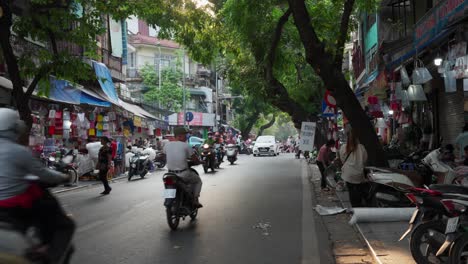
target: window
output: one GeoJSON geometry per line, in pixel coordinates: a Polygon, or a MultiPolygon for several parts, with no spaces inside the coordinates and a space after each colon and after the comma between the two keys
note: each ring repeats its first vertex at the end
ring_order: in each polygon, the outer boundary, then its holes
{"type": "Polygon", "coordinates": [[[413,27],[415,23],[414,2],[409,0],[402,0],[392,5],[392,12],[393,30],[398,32],[401,37],[410,35],[413,31],[413,27]]]}
{"type": "Polygon", "coordinates": [[[130,54],[130,68],[134,68],[135,66],[135,53],[133,52],[131,53],[130,54]]]}

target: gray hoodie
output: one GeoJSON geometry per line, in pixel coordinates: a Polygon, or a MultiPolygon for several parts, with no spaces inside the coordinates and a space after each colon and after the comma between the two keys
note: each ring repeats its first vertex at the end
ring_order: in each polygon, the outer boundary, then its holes
{"type": "Polygon", "coordinates": [[[15,142],[17,136],[10,131],[0,131],[0,200],[11,198],[24,192],[29,187],[30,183],[23,178],[27,175],[34,175],[39,177],[40,181],[52,184],[58,184],[63,182],[66,178],[63,174],[46,168],[42,165],[40,161],[33,157],[31,150],[15,142]]]}

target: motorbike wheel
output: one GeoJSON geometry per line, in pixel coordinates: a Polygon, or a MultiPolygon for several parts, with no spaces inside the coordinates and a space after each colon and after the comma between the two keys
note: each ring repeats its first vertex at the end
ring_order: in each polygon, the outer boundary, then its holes
{"type": "Polygon", "coordinates": [[[70,182],[64,185],[69,186],[70,186],[77,183],[78,179],[78,172],[73,168],[69,168],[67,172],[68,175],[70,175],[70,182]]]}
{"type": "Polygon", "coordinates": [[[158,165],[157,167],[161,169],[161,168],[165,167],[166,163],[167,162],[163,161],[159,164],[158,165]]]}
{"type": "Polygon", "coordinates": [[[411,235],[410,244],[410,250],[413,257],[416,263],[445,263],[444,256],[436,257],[436,254],[441,245],[444,243],[445,237],[444,230],[445,232],[445,224],[441,221],[431,221],[429,222],[423,223],[416,227],[411,235]]]}
{"type": "Polygon", "coordinates": [[[453,246],[450,251],[450,254],[448,263],[453,264],[463,263],[467,263],[468,261],[468,234],[464,234],[456,240],[453,246]]]}
{"type": "Polygon", "coordinates": [[[144,178],[145,176],[148,172],[148,171],[146,168],[140,175],[141,178],[144,178]]]}
{"type": "Polygon", "coordinates": [[[205,165],[203,165],[204,172],[207,173],[208,171],[208,167],[205,163],[205,165]]]}
{"type": "Polygon", "coordinates": [[[198,213],[198,209],[195,209],[190,215],[191,220],[194,221],[197,217],[198,213]]]}
{"type": "Polygon", "coordinates": [[[232,166],[234,164],[234,160],[231,160],[230,163],[232,166]]]}
{"type": "Polygon", "coordinates": [[[176,230],[177,229],[180,222],[180,217],[178,214],[178,213],[180,206],[180,197],[176,197],[176,198],[170,207],[166,208],[166,212],[167,220],[169,226],[172,230],[176,230]]]}
{"type": "Polygon", "coordinates": [[[133,170],[130,170],[128,173],[128,181],[130,181],[133,176],[133,170]]]}

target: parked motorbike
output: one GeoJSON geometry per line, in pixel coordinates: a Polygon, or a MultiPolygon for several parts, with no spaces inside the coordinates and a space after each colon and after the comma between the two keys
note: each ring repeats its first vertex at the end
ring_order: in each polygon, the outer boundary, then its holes
{"type": "Polygon", "coordinates": [[[144,178],[147,173],[149,172],[151,164],[150,160],[148,155],[145,155],[140,153],[136,153],[133,157],[130,158],[130,166],[128,174],[128,180],[130,181],[133,176],[138,175],[142,178],[144,178]]]}
{"type": "MultiPolygon", "coordinates": [[[[0,263],[28,263],[35,264],[44,263],[31,253],[37,248],[42,245],[42,243],[39,231],[35,224],[29,221],[31,219],[17,219],[11,216],[8,210],[0,209],[0,237],[3,237],[0,240],[0,263]]],[[[45,185],[45,184],[39,182],[39,178],[37,176],[29,175],[23,178],[25,181],[38,184],[47,195],[51,195],[48,189],[56,186],[45,185]]],[[[63,258],[60,264],[69,264],[73,253],[73,245],[69,245],[68,250],[63,254],[63,258]]]]}
{"type": "MultiPolygon", "coordinates": [[[[167,173],[163,176],[164,188],[165,186],[164,195],[165,200],[164,205],[166,208],[166,213],[167,221],[169,226],[172,230],[176,230],[179,227],[180,219],[184,220],[188,216],[193,220],[195,220],[197,216],[199,207],[194,206],[194,198],[192,192],[191,186],[187,183],[180,177],[175,174],[171,173],[167,173]]],[[[189,163],[189,169],[194,173],[199,173],[190,167],[192,164],[189,163]]]]}
{"type": "MultiPolygon", "coordinates": [[[[466,211],[468,189],[467,187],[452,185],[436,185],[430,185],[430,189],[425,189],[413,188],[407,195],[408,198],[417,208],[409,222],[409,229],[401,236],[400,241],[404,239],[411,232],[410,249],[413,257],[417,263],[447,263],[449,255],[446,251],[459,236],[459,232],[460,228],[458,228],[459,219],[467,219],[459,217],[466,211]]],[[[452,262],[456,264],[462,262],[452,262]]]]}
{"type": "Polygon", "coordinates": [[[238,150],[236,146],[237,145],[232,144],[228,144],[227,146],[226,155],[228,160],[231,164],[232,166],[237,159],[237,154],[238,150]]]}
{"type": "Polygon", "coordinates": [[[76,163],[77,154],[72,150],[62,149],[60,158],[56,158],[55,152],[47,157],[45,155],[41,155],[44,164],[50,169],[69,175],[70,181],[64,185],[66,186],[70,186],[78,182],[78,171],[77,173],[78,166],[76,163]]]}
{"type": "Polygon", "coordinates": [[[162,168],[166,165],[167,161],[166,158],[166,154],[161,151],[157,151],[156,154],[155,160],[154,161],[154,165],[158,167],[158,168],[162,168]]]}
{"type": "Polygon", "coordinates": [[[215,168],[219,167],[217,156],[213,149],[210,145],[204,143],[201,154],[201,159],[203,162],[203,168],[205,173],[207,173],[210,168],[214,173],[215,168]]]}

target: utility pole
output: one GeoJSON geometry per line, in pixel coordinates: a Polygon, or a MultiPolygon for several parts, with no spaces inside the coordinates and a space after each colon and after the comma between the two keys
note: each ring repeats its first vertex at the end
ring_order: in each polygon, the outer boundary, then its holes
{"type": "Polygon", "coordinates": [[[184,116],[183,114],[184,123],[184,127],[187,127],[186,114],[186,89],[185,66],[185,49],[183,49],[183,110],[184,116]]]}
{"type": "MultiPolygon", "coordinates": [[[[160,91],[161,89],[161,44],[159,40],[157,43],[157,44],[159,52],[159,56],[158,69],[158,87],[160,91]]],[[[159,108],[160,106],[160,102],[158,100],[157,104],[159,108]]],[[[157,112],[159,113],[159,111],[157,112]]],[[[157,115],[159,116],[159,114],[157,115]]]]}
{"type": "Polygon", "coordinates": [[[216,102],[215,110],[216,108],[215,119],[215,126],[217,132],[218,130],[218,121],[217,117],[219,113],[219,99],[218,88],[219,90],[218,83],[218,72],[216,68],[215,69],[215,93],[216,97],[215,104],[216,102]]]}

